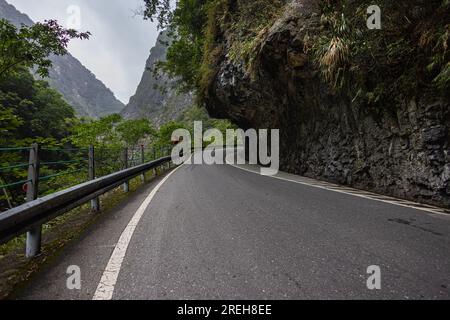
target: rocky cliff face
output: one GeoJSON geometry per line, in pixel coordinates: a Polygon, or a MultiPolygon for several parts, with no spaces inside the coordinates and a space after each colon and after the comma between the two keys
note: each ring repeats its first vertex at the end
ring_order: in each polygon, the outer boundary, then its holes
{"type": "Polygon", "coordinates": [[[69,54],[65,56],[56,56],[52,57],[53,66],[49,73],[49,78],[43,79],[49,82],[50,86],[60,92],[68,103],[73,106],[78,116],[86,116],[94,118],[99,118],[108,115],[121,112],[125,106],[122,102],[115,98],[114,94],[110,89],[106,87],[102,81],[98,80],[94,74],[82,65],[79,61],[69,54]]]}
{"type": "Polygon", "coordinates": [[[230,36],[225,31],[222,35],[222,52],[214,78],[210,85],[205,101],[207,108],[212,116],[231,119],[243,128],[279,128],[281,137],[281,162],[282,170],[421,202],[450,207],[450,107],[448,101],[426,98],[419,95],[408,99],[396,106],[395,112],[358,108],[352,104],[351,99],[334,94],[324,82],[306,50],[304,41],[306,33],[319,27],[320,12],[316,1],[296,1],[290,2],[283,14],[265,34],[258,49],[254,65],[254,72],[250,74],[244,64],[230,59],[230,36]]]}
{"type": "MultiPolygon", "coordinates": [[[[68,53],[66,56],[52,57],[53,66],[50,70],[49,74],[49,78],[43,79],[50,83],[51,87],[60,92],[68,103],[73,106],[78,116],[87,116],[95,118],[115,113],[119,113],[125,106],[115,98],[111,90],[109,89],[75,58],[68,53]]],[[[0,19],[6,19],[10,21],[18,27],[23,24],[32,26],[33,22],[27,15],[21,13],[5,1],[0,0],[0,19]]]]}
{"type": "Polygon", "coordinates": [[[165,32],[162,32],[157,39],[155,47],[151,51],[141,81],[134,96],[130,98],[130,102],[121,113],[125,118],[130,119],[149,118],[155,125],[159,126],[165,122],[179,118],[187,108],[191,107],[193,103],[193,98],[191,94],[181,94],[174,88],[176,80],[170,78],[166,75],[158,73],[157,76],[154,72],[157,61],[164,61],[166,58],[168,44],[170,40],[165,32]]]}

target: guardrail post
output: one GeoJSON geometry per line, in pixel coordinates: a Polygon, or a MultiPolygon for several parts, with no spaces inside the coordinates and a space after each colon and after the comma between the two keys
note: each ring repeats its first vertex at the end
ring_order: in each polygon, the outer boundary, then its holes
{"type": "MultiPolygon", "coordinates": [[[[172,157],[171,156],[171,152],[172,153],[171,147],[168,147],[168,156],[172,157]]],[[[170,159],[168,163],[168,168],[171,169],[172,167],[172,163],[170,159]]]]}
{"type": "MultiPolygon", "coordinates": [[[[166,153],[168,157],[170,154],[170,148],[168,147],[166,147],[166,153]]],[[[167,164],[167,168],[169,171],[171,166],[170,165],[170,159],[167,164]]]]}
{"type": "MultiPolygon", "coordinates": [[[[95,172],[95,151],[94,146],[89,146],[89,180],[94,180],[96,179],[95,172]]],[[[92,211],[96,212],[100,211],[100,203],[99,196],[91,200],[91,205],[92,211]]]]}
{"type": "MultiPolygon", "coordinates": [[[[164,152],[165,154],[164,149],[164,148],[162,145],[160,152],[161,150],[161,158],[164,157],[164,152]]],[[[164,169],[164,165],[162,162],[161,166],[161,170],[164,171],[165,167],[164,169]]]]}
{"type": "MultiPolygon", "coordinates": [[[[141,164],[145,164],[145,152],[144,145],[141,145],[141,164]]],[[[142,182],[145,183],[146,179],[145,175],[145,171],[141,176],[142,182]]]]}
{"type": "MultiPolygon", "coordinates": [[[[38,144],[33,144],[30,149],[29,158],[28,179],[27,188],[26,201],[30,202],[37,199],[38,195],[39,173],[39,150],[40,148],[38,144]]],[[[26,247],[26,257],[30,258],[34,257],[40,253],[41,251],[42,226],[40,225],[34,227],[27,232],[26,247]]]]}
{"type": "MultiPolygon", "coordinates": [[[[128,148],[125,148],[124,151],[124,156],[123,154],[124,160],[124,164],[126,170],[128,167],[128,148]]],[[[123,185],[123,191],[125,192],[129,192],[129,181],[126,181],[123,185]]]]}
{"type": "MultiPolygon", "coordinates": [[[[156,160],[157,158],[157,152],[156,147],[153,147],[153,160],[156,160]]],[[[157,170],[156,166],[153,170],[153,176],[156,177],[157,175],[157,170]]]]}

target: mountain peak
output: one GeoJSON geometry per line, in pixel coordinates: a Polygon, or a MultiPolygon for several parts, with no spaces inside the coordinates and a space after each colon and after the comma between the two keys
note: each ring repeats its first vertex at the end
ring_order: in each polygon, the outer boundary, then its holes
{"type": "Polygon", "coordinates": [[[155,66],[158,61],[165,61],[168,47],[168,44],[172,41],[165,30],[159,34],[155,46],[151,49],[141,81],[135,94],[130,98],[130,102],[121,113],[125,118],[135,119],[142,118],[148,118],[155,124],[159,126],[168,121],[177,119],[183,114],[185,110],[192,106],[193,102],[193,95],[180,93],[175,89],[176,81],[163,73],[155,77],[154,70],[155,66]]]}
{"type": "MultiPolygon", "coordinates": [[[[113,92],[79,61],[69,53],[64,56],[52,56],[51,59],[53,66],[49,71],[49,78],[42,79],[49,82],[50,86],[62,94],[64,98],[75,110],[77,115],[97,118],[111,114],[120,112],[124,108],[124,104],[114,97],[113,92]]],[[[0,0],[0,19],[6,19],[18,27],[22,25],[32,25],[34,22],[25,14],[18,11],[15,7],[4,0],[0,0]]]]}

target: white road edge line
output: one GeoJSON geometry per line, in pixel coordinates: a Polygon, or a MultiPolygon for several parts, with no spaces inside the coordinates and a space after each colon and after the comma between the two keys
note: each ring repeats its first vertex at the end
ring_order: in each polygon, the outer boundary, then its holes
{"type": "Polygon", "coordinates": [[[100,280],[92,300],[111,300],[113,296],[114,291],[120,271],[122,263],[126,254],[128,247],[134,232],[141,218],[156,194],[164,183],[183,165],[181,165],[168,174],[150,193],[135,213],[130,221],[122,233],[118,241],[100,280]]]}
{"type": "MultiPolygon", "coordinates": [[[[331,191],[345,194],[363,198],[367,199],[386,203],[399,206],[410,208],[427,212],[448,217],[450,216],[448,213],[440,212],[441,208],[436,207],[436,209],[431,208],[427,208],[415,206],[413,202],[409,202],[412,204],[403,204],[396,201],[400,201],[404,202],[408,200],[397,199],[390,197],[386,197],[393,200],[376,199],[378,198],[356,193],[354,193],[360,191],[357,189],[351,189],[355,192],[348,192],[343,190],[339,190],[325,186],[316,185],[305,182],[285,178],[277,176],[264,176],[282,180],[300,184],[331,191]]],[[[238,169],[257,174],[263,176],[259,172],[244,168],[240,166],[234,164],[228,163],[230,165],[238,169]]],[[[381,196],[378,194],[373,194],[373,196],[381,196]]],[[[368,190],[363,192],[368,193],[368,190]]]]}

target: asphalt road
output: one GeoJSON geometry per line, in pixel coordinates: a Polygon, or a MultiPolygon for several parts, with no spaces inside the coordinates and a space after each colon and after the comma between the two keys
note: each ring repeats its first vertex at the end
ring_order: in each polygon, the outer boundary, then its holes
{"type": "MultiPolygon", "coordinates": [[[[227,165],[184,165],[171,175],[156,194],[137,225],[122,263],[112,299],[413,299],[450,299],[450,215],[435,214],[287,181],[262,176],[227,165]],[[380,266],[381,273],[381,290],[367,289],[367,268],[372,265],[380,266]]],[[[34,279],[21,293],[20,299],[92,299],[120,235],[158,180],[134,195],[97,225],[91,227],[81,239],[70,247],[34,279]],[[66,286],[68,265],[79,265],[82,273],[82,290],[69,290],[66,286]]]]}

